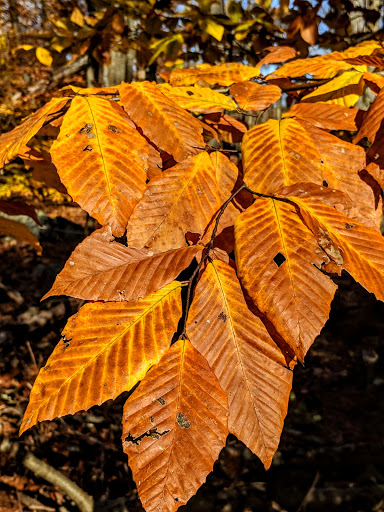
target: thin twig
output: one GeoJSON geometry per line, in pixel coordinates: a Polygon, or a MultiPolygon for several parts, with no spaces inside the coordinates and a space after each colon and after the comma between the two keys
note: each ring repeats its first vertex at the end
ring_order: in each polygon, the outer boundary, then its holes
{"type": "Polygon", "coordinates": [[[29,452],[23,460],[23,465],[37,476],[43,478],[60,489],[71,499],[75,502],[81,512],[93,512],[94,508],[93,502],[93,498],[90,496],[73,482],[56,469],[39,459],[29,452]]]}
{"type": "Polygon", "coordinates": [[[40,370],[39,369],[36,360],[35,356],[30,343],[28,339],[26,342],[26,344],[28,349],[32,362],[35,367],[36,371],[40,370]]]}
{"type": "Polygon", "coordinates": [[[296,512],[302,512],[304,511],[306,506],[311,500],[315,490],[317,484],[320,478],[320,476],[319,472],[316,472],[316,474],[312,483],[296,512]]]}
{"type": "Polygon", "coordinates": [[[223,214],[225,210],[232,200],[236,197],[238,193],[247,188],[244,183],[238,190],[233,193],[227,201],[223,204],[218,213],[215,221],[215,225],[212,232],[210,240],[206,246],[204,252],[201,259],[189,280],[188,281],[188,286],[184,320],[183,329],[182,333],[180,334],[179,339],[188,339],[186,332],[187,323],[189,310],[191,303],[191,297],[192,287],[194,280],[205,260],[209,257],[209,253],[213,245],[215,240],[220,219],[223,214]]]}

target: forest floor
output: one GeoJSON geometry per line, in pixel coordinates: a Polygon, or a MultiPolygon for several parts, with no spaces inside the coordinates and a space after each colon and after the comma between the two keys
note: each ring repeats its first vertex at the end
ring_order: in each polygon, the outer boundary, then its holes
{"type": "MultiPolygon", "coordinates": [[[[181,508],[181,512],[334,512],[384,511],[384,305],[345,275],[337,280],[339,289],[333,302],[329,320],[307,356],[304,366],[296,367],[289,409],[280,445],[270,470],[266,472],[257,458],[231,435],[207,481],[185,507],[181,508]]],[[[39,478],[22,464],[27,451],[60,471],[95,499],[95,510],[138,512],[142,510],[121,443],[121,414],[126,395],[88,411],[37,425],[18,438],[18,431],[33,383],[38,371],[60,339],[60,333],[70,315],[77,311],[82,301],[63,297],[53,298],[40,302],[73,249],[84,237],[86,219],[79,209],[64,206],[51,212],[40,235],[43,253],[40,258],[26,245],[12,241],[0,242],[0,512],[37,510],[71,512],[78,510],[60,489],[39,478]]]]}

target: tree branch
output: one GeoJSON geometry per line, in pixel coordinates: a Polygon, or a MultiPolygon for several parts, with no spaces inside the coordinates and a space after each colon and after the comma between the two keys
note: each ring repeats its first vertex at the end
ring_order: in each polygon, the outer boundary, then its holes
{"type": "Polygon", "coordinates": [[[75,502],[81,512],[93,512],[94,508],[93,499],[79,487],[60,472],[52,467],[29,452],[25,457],[23,461],[23,465],[37,476],[42,478],[55,485],[66,494],[71,499],[75,502]]]}

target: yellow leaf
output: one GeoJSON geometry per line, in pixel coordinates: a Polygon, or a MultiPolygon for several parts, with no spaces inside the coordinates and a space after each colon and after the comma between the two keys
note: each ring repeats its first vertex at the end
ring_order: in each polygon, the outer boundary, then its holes
{"type": "Polygon", "coordinates": [[[109,100],[95,96],[86,97],[78,95],[74,98],[62,124],[59,136],[52,146],[51,151],[52,161],[69,193],[76,202],[103,225],[110,225],[114,235],[120,236],[124,234],[128,219],[134,206],[141,197],[145,189],[147,177],[146,173],[149,151],[147,142],[132,125],[128,117],[120,106],[109,100]]]}
{"type": "Polygon", "coordinates": [[[75,7],[70,17],[70,21],[76,24],[81,27],[83,27],[85,21],[83,15],[78,7],[75,7]]]}
{"type": "Polygon", "coordinates": [[[22,44],[24,45],[20,45],[13,49],[12,52],[17,52],[15,51],[22,50],[29,51],[35,48],[34,45],[26,44],[22,44]]]}
{"type": "Polygon", "coordinates": [[[45,367],[41,369],[31,392],[30,401],[20,429],[21,433],[40,421],[74,413],[115,398],[121,393],[129,390],[143,378],[150,367],[158,362],[169,347],[172,337],[176,330],[182,311],[180,296],[182,284],[174,281],[157,292],[137,301],[125,302],[97,302],[89,303],[82,307],[78,313],[69,319],[63,333],[64,340],[59,342],[49,359],[45,367]]]}
{"type": "Polygon", "coordinates": [[[363,93],[364,85],[363,77],[364,73],[357,71],[348,71],[343,73],[329,82],[319,87],[311,93],[305,96],[302,100],[304,102],[318,102],[335,104],[347,107],[353,107],[363,93]]]}
{"type": "Polygon", "coordinates": [[[216,39],[217,41],[221,41],[223,37],[224,33],[224,27],[213,20],[211,19],[207,19],[205,28],[206,32],[216,39]]]}
{"type": "Polygon", "coordinates": [[[69,98],[52,98],[50,102],[40,109],[38,110],[28,119],[11,131],[3,134],[0,137],[0,168],[17,156],[21,150],[34,136],[40,129],[49,116],[58,112],[65,106],[69,98]]]}
{"type": "Polygon", "coordinates": [[[51,54],[50,51],[45,48],[39,46],[39,47],[36,48],[36,56],[39,61],[44,65],[50,67],[52,64],[53,59],[51,54]]]}
{"type": "Polygon", "coordinates": [[[160,89],[169,98],[183,108],[193,112],[206,113],[222,112],[224,110],[236,110],[237,106],[235,102],[230,97],[211,89],[208,87],[200,87],[196,85],[192,87],[173,87],[168,84],[161,84],[160,89]]]}

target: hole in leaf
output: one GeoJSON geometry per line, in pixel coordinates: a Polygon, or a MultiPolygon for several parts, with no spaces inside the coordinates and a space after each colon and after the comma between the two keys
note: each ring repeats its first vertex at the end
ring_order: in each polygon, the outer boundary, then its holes
{"type": "Polygon", "coordinates": [[[187,91],[187,94],[190,96],[194,95],[193,94],[193,92],[191,91],[187,91]]]}
{"type": "Polygon", "coordinates": [[[323,182],[323,186],[326,187],[328,187],[328,185],[327,181],[324,180],[323,182]]]}
{"type": "Polygon", "coordinates": [[[272,259],[279,268],[286,260],[285,256],[281,253],[280,252],[276,254],[276,256],[272,259]]]}

